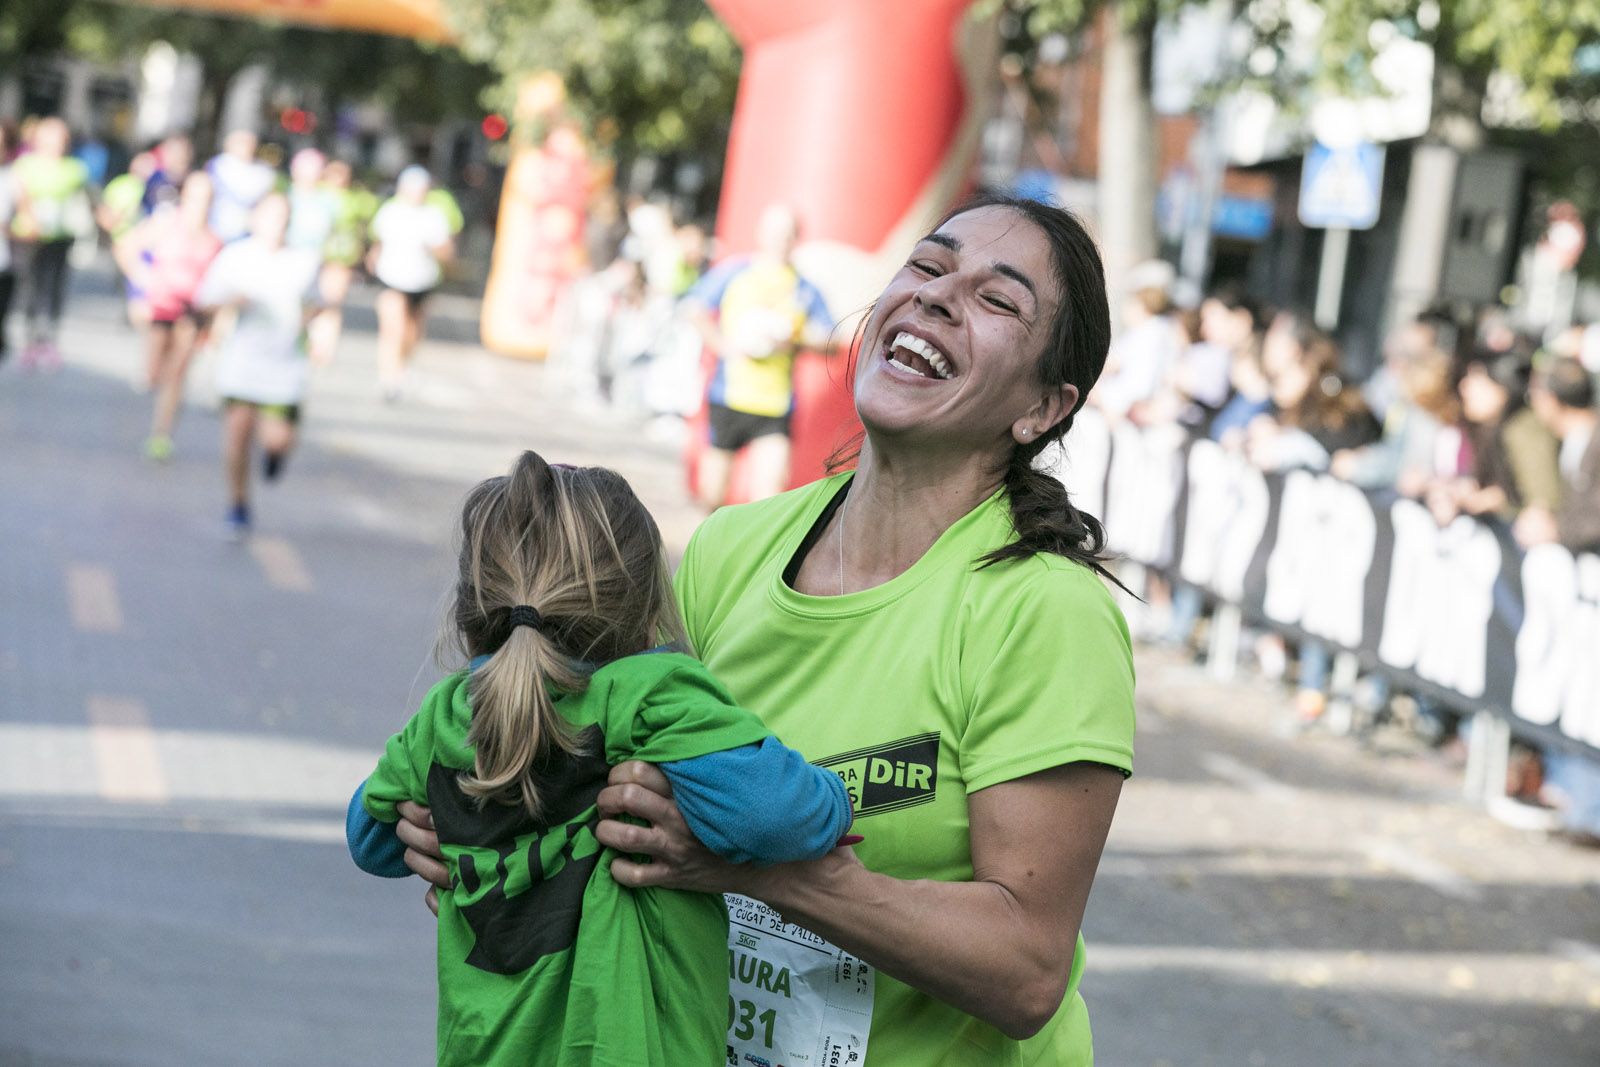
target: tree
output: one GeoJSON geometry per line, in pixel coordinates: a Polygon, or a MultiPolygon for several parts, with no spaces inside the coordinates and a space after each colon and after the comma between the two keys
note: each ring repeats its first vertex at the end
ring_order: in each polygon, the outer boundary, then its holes
{"type": "Polygon", "coordinates": [[[639,153],[689,152],[703,158],[720,156],[733,108],[740,58],[736,43],[701,0],[446,0],[464,53],[490,64],[505,80],[501,98],[509,102],[521,80],[533,73],[552,70],[563,79],[570,105],[591,133],[625,159],[639,153]]]}
{"type": "MultiPolygon", "coordinates": [[[[1245,43],[1240,63],[1222,68],[1215,91],[1247,87],[1264,90],[1293,112],[1320,96],[1371,96],[1385,93],[1377,71],[1386,47],[1398,37],[1424,42],[1434,54],[1430,138],[1467,151],[1483,145],[1489,117],[1502,140],[1526,141],[1539,135],[1580,133],[1591,144],[1600,126],[1600,2],[1590,0],[1400,0],[1253,0],[1233,5],[1245,43]]],[[[1025,19],[1035,39],[1052,32],[1080,33],[1098,20],[1104,34],[1100,135],[1100,222],[1110,278],[1115,286],[1120,270],[1155,252],[1153,152],[1151,146],[1150,66],[1154,27],[1159,20],[1177,16],[1186,6],[1211,7],[1205,0],[991,0],[979,10],[1006,8],[1025,19]]],[[[1582,169],[1567,168],[1551,176],[1584,192],[1595,184],[1582,169]]],[[[1572,160],[1570,152],[1541,153],[1535,164],[1548,168],[1572,160]]]]}
{"type": "Polygon", "coordinates": [[[1109,287],[1115,297],[1132,266],[1155,256],[1159,249],[1155,215],[1156,187],[1155,115],[1152,102],[1154,34],[1159,20],[1176,14],[1188,3],[1204,0],[1005,0],[980,6],[979,14],[1005,8],[1024,20],[1029,34],[1039,40],[1052,33],[1079,34],[1095,24],[1100,32],[1102,66],[1098,130],[1098,222],[1109,287]]]}

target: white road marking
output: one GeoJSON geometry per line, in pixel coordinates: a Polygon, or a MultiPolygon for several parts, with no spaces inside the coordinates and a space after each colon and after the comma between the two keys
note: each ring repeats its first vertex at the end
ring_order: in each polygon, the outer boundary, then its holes
{"type": "Polygon", "coordinates": [[[1551,951],[1562,958],[1579,964],[1600,974],[1600,947],[1586,942],[1570,939],[1559,939],[1551,944],[1551,951]]]}
{"type": "Polygon", "coordinates": [[[1499,1007],[1510,1001],[1587,1008],[1592,985],[1588,979],[1559,977],[1557,958],[1541,953],[1447,952],[1363,950],[1304,950],[1256,946],[1223,948],[1199,946],[1111,944],[1099,939],[1092,941],[1090,965],[1100,974],[1170,972],[1188,982],[1208,973],[1251,984],[1292,985],[1307,989],[1339,989],[1373,993],[1413,994],[1433,1001],[1442,995],[1461,1000],[1493,1000],[1499,1007]]]}
{"type": "Polygon", "coordinates": [[[66,590],[70,616],[76,629],[85,633],[119,633],[123,627],[123,618],[114,575],[108,567],[80,563],[68,565],[65,570],[66,590]]]}
{"type": "MultiPolygon", "coordinates": [[[[146,747],[135,755],[146,774],[160,774],[163,799],[173,803],[202,802],[261,805],[297,810],[343,811],[353,791],[374,769],[380,750],[339,746],[306,740],[237,733],[178,730],[146,730],[137,743],[146,747]]],[[[133,793],[139,780],[118,735],[100,731],[126,730],[127,709],[111,706],[102,706],[104,727],[0,723],[0,798],[11,810],[29,801],[56,802],[68,797],[89,800],[133,793]],[[121,789],[105,791],[103,775],[124,776],[110,781],[121,789]]]]}
{"type": "Polygon", "coordinates": [[[314,591],[314,584],[301,556],[291,543],[283,538],[268,536],[253,536],[249,542],[249,550],[272,586],[287,591],[305,593],[314,591]]]}
{"type": "Polygon", "coordinates": [[[1440,894],[1460,901],[1479,902],[1483,900],[1483,891],[1464,876],[1444,865],[1392,840],[1374,838],[1362,843],[1361,850],[1371,861],[1433,889],[1440,894]]]}
{"type": "Polygon", "coordinates": [[[135,699],[92,694],[87,700],[86,709],[89,724],[89,741],[94,760],[98,795],[106,799],[121,802],[159,803],[167,798],[167,784],[161,759],[157,751],[148,713],[144,705],[135,699]]]}
{"type": "Polygon", "coordinates": [[[1300,794],[1295,788],[1273,777],[1263,770],[1221,753],[1213,752],[1203,752],[1200,757],[1201,766],[1214,777],[1261,796],[1280,801],[1290,801],[1298,798],[1300,794]]]}

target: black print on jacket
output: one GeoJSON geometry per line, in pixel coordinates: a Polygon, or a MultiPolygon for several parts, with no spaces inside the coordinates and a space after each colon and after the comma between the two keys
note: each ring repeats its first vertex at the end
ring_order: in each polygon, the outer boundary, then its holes
{"type": "Polygon", "coordinates": [[[465,962],[489,973],[514,974],[526,970],[545,956],[569,948],[575,943],[585,889],[601,855],[592,838],[599,817],[594,807],[609,774],[601,731],[593,725],[580,733],[581,755],[570,755],[558,749],[534,766],[545,816],[536,822],[522,807],[490,802],[481,805],[462,791],[457,781],[461,770],[434,763],[429,770],[427,793],[440,843],[494,851],[495,870],[480,871],[472,853],[458,857],[459,888],[471,895],[489,878],[494,886],[480,898],[460,909],[474,933],[475,945],[465,962]],[[527,878],[527,887],[508,897],[505,886],[511,871],[527,878]],[[587,841],[589,855],[580,861],[572,858],[576,844],[587,841]],[[540,855],[556,846],[559,850],[545,870],[540,855]]]}

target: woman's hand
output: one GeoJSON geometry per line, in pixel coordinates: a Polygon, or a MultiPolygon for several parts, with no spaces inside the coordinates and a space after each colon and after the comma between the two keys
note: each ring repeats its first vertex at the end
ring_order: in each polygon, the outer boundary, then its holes
{"type": "Polygon", "coordinates": [[[598,804],[602,819],[595,833],[600,842],[619,853],[610,866],[613,878],[621,885],[633,888],[655,886],[709,892],[740,891],[746,880],[747,868],[727,862],[710,851],[692,834],[672,797],[668,779],[657,767],[638,761],[627,761],[611,769],[608,786],[599,793],[598,804]],[[647,827],[619,821],[618,815],[632,816],[650,823],[647,827]],[[641,854],[649,857],[649,863],[639,863],[628,857],[641,854]]]}
{"type": "Polygon", "coordinates": [[[403,857],[405,863],[411,871],[431,884],[425,896],[425,902],[436,917],[438,913],[437,889],[451,887],[450,878],[428,808],[410,801],[402,801],[395,807],[400,819],[396,826],[396,834],[407,847],[403,857]]]}

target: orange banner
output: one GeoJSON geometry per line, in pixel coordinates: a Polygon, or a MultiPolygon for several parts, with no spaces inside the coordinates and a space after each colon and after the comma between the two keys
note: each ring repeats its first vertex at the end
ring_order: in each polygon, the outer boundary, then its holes
{"type": "Polygon", "coordinates": [[[334,29],[354,30],[421,39],[444,43],[454,38],[446,24],[440,0],[128,0],[141,6],[183,9],[232,17],[268,20],[334,29]]]}

